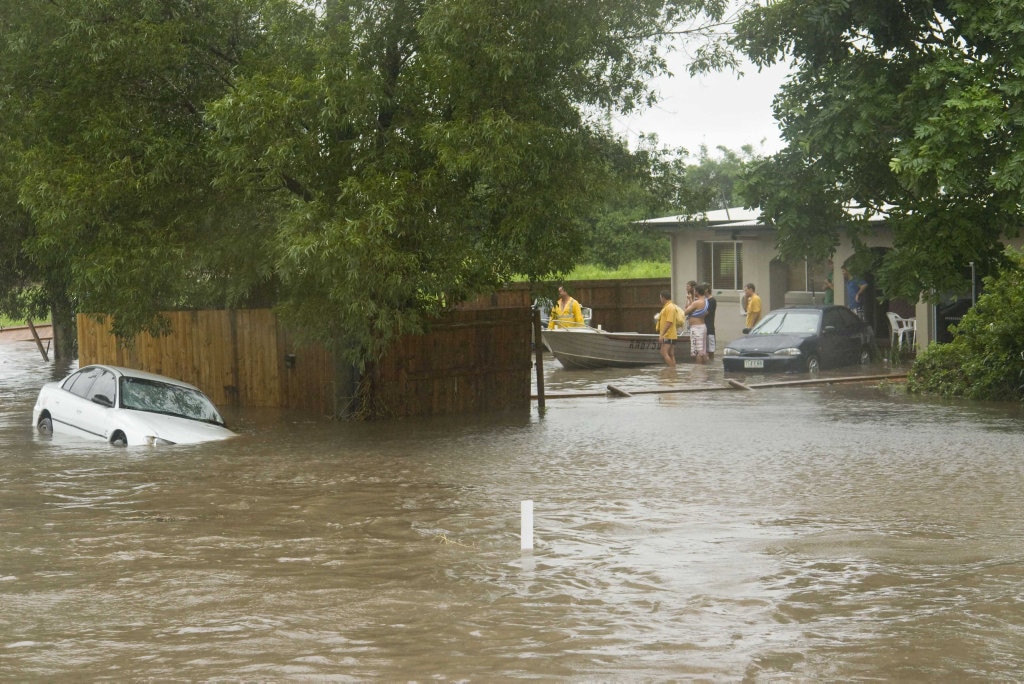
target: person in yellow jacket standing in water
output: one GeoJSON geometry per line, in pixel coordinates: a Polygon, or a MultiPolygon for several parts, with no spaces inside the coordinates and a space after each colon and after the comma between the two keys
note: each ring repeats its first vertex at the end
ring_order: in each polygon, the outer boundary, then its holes
{"type": "Polygon", "coordinates": [[[667,365],[671,367],[676,367],[675,346],[678,337],[677,322],[677,311],[679,307],[672,302],[670,291],[661,291],[660,298],[662,309],[657,318],[660,352],[667,365]]]}
{"type": "Polygon", "coordinates": [[[576,300],[569,295],[563,286],[558,287],[559,298],[549,315],[548,329],[581,327],[585,324],[581,306],[576,300]]]}

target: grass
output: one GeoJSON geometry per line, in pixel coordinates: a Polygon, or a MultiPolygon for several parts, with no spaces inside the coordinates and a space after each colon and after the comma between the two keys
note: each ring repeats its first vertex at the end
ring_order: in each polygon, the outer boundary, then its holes
{"type": "Polygon", "coordinates": [[[671,274],[671,264],[667,261],[662,262],[650,261],[636,261],[624,265],[618,268],[612,269],[605,266],[594,264],[583,264],[576,267],[566,277],[558,279],[564,282],[586,280],[639,279],[648,278],[668,278],[671,274]]]}
{"type": "Polygon", "coordinates": [[[601,265],[587,264],[577,266],[569,275],[567,280],[633,279],[654,278],[666,278],[671,276],[671,262],[638,261],[629,263],[615,269],[610,269],[601,265]]]}
{"type": "MultiPolygon", "coordinates": [[[[0,315],[0,328],[19,327],[26,326],[27,322],[24,320],[20,320],[12,319],[4,315],[0,315]]],[[[48,316],[45,320],[34,320],[33,323],[37,325],[42,325],[51,323],[48,316]]]]}

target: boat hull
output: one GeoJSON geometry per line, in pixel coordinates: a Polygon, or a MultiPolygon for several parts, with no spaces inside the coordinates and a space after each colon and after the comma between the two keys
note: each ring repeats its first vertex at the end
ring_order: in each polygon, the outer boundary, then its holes
{"type": "MultiPolygon", "coordinates": [[[[547,349],[566,369],[583,369],[613,367],[625,368],[664,364],[660,351],[659,336],[655,334],[611,332],[589,328],[576,328],[559,330],[542,330],[542,340],[547,349]]],[[[685,342],[688,338],[683,337],[679,343],[685,342]]]]}

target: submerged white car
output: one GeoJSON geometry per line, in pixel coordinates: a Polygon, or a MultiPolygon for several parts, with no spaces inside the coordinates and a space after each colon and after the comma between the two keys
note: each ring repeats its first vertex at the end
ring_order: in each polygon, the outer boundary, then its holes
{"type": "Polygon", "coordinates": [[[154,445],[187,444],[226,439],[236,435],[225,426],[223,419],[209,398],[193,385],[164,376],[115,366],[91,365],[80,369],[60,381],[48,383],[41,388],[33,412],[33,423],[42,435],[67,434],[102,439],[114,445],[154,445]]]}

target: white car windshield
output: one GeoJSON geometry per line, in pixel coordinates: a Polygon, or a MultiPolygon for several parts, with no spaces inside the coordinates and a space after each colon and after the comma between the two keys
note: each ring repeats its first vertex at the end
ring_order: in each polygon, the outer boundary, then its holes
{"type": "Polygon", "coordinates": [[[788,334],[795,334],[800,335],[817,333],[820,314],[815,311],[788,311],[770,314],[753,329],[750,334],[757,335],[788,334]]]}
{"type": "Polygon", "coordinates": [[[223,421],[214,406],[205,395],[194,389],[141,378],[122,377],[120,381],[121,408],[157,413],[222,425],[223,421]]]}

